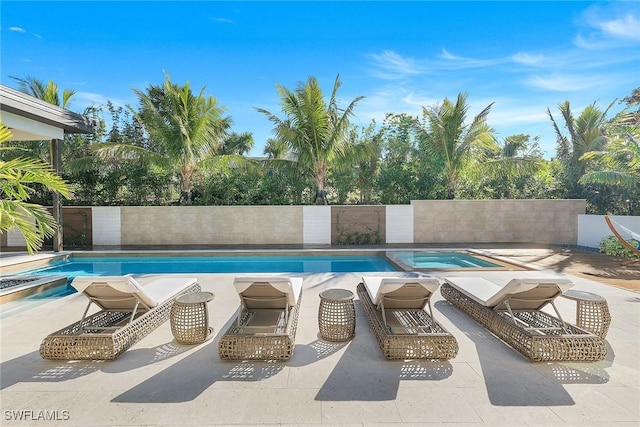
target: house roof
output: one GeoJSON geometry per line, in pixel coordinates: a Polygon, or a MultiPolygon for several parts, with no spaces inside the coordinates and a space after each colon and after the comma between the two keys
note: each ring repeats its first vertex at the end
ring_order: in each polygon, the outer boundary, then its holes
{"type": "Polygon", "coordinates": [[[92,125],[87,117],[46,102],[19,91],[0,84],[0,113],[2,121],[12,132],[14,140],[38,140],[61,139],[67,134],[92,133],[92,125]]]}

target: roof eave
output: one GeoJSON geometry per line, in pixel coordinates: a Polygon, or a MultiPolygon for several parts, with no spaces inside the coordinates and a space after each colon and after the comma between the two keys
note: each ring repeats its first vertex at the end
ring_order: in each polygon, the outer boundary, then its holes
{"type": "Polygon", "coordinates": [[[83,134],[92,133],[93,129],[91,122],[88,117],[48,103],[16,90],[0,84],[0,111],[5,111],[11,113],[36,121],[63,129],[65,134],[83,134]]]}

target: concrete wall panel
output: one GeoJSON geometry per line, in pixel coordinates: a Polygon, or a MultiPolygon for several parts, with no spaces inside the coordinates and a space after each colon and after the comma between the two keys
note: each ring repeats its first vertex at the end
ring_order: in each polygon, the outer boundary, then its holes
{"type": "Polygon", "coordinates": [[[122,207],[122,245],[250,245],[289,244],[300,244],[302,240],[302,206],[166,206],[162,207],[122,207]]]}
{"type": "Polygon", "coordinates": [[[303,230],[303,244],[308,245],[312,245],[316,244],[327,245],[331,244],[331,206],[303,206],[303,221],[304,225],[303,230]]]}
{"type": "Polygon", "coordinates": [[[414,243],[530,242],[552,244],[560,243],[576,245],[578,232],[578,215],[584,214],[586,207],[585,200],[432,200],[412,201],[414,212],[414,243]]]}
{"type": "Polygon", "coordinates": [[[93,208],[92,218],[93,230],[93,243],[95,246],[108,245],[121,245],[121,207],[113,206],[98,206],[93,208]]]}

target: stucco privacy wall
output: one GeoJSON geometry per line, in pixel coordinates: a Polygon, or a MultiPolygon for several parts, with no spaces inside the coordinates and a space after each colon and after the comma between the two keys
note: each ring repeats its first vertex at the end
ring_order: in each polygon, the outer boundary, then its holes
{"type": "MultiPolygon", "coordinates": [[[[586,247],[598,248],[599,243],[603,238],[614,235],[605,222],[603,215],[578,215],[579,234],[577,244],[586,247]]],[[[610,216],[615,222],[637,233],[640,233],[640,216],[610,216]]],[[[630,240],[633,237],[621,229],[617,229],[624,239],[630,240]]]]}
{"type": "MultiPolygon", "coordinates": [[[[86,241],[86,246],[217,245],[331,245],[340,211],[341,224],[362,232],[358,227],[368,224],[368,229],[375,230],[380,226],[381,243],[402,244],[509,242],[565,244],[578,244],[594,247],[606,231],[602,217],[584,216],[586,205],[585,200],[443,200],[439,201],[413,201],[410,205],[368,206],[228,206],[92,207],[91,224],[94,241],[86,241]],[[595,238],[588,230],[594,227],[599,230],[595,238]],[[349,225],[346,220],[359,222],[363,218],[362,224],[349,225]]],[[[24,248],[24,240],[19,232],[11,229],[0,238],[0,247],[24,248]]],[[[628,224],[620,217],[623,224],[633,230],[639,229],[637,220],[628,224]]]]}
{"type": "Polygon", "coordinates": [[[121,245],[121,207],[105,207],[99,206],[92,208],[93,246],[110,245],[121,245]]]}
{"type": "Polygon", "coordinates": [[[303,206],[303,244],[312,245],[327,245],[331,244],[331,206],[303,206]]]}
{"type": "Polygon", "coordinates": [[[2,244],[10,247],[25,247],[26,243],[23,235],[19,232],[17,228],[9,230],[5,233],[6,243],[3,239],[2,244]]]}
{"type": "Polygon", "coordinates": [[[414,242],[419,243],[510,242],[531,242],[547,244],[561,243],[568,244],[576,244],[578,232],[578,215],[586,213],[586,200],[520,200],[455,200],[411,201],[414,208],[414,242]]]}
{"type": "Polygon", "coordinates": [[[303,237],[303,206],[166,206],[162,207],[121,207],[121,245],[219,245],[288,244],[301,244],[303,237]]]}
{"type": "Polygon", "coordinates": [[[385,226],[386,228],[386,243],[414,243],[414,224],[413,205],[387,205],[386,210],[385,226]]]}

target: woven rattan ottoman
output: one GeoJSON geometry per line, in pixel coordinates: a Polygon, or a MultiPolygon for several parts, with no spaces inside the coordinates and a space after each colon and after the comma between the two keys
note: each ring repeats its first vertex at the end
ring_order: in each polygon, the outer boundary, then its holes
{"type": "Polygon", "coordinates": [[[561,295],[565,298],[576,301],[577,305],[576,310],[576,325],[581,328],[593,333],[603,339],[606,337],[611,321],[611,316],[606,299],[599,295],[585,291],[573,290],[569,290],[561,295]]]}
{"type": "Polygon", "coordinates": [[[318,320],[320,335],[321,338],[328,341],[338,342],[351,340],[355,333],[355,323],[356,319],[353,292],[343,289],[328,289],[319,294],[321,300],[318,313],[318,320]]]}
{"type": "Polygon", "coordinates": [[[209,319],[207,303],[214,299],[214,294],[209,292],[199,292],[181,296],[176,299],[171,310],[170,321],[172,333],[177,342],[183,344],[199,344],[211,338],[213,330],[209,325],[209,319]]]}

